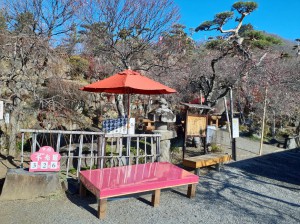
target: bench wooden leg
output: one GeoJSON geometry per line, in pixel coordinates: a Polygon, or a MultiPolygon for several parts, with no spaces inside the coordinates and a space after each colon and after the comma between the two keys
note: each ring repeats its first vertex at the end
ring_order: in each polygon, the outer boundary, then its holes
{"type": "Polygon", "coordinates": [[[80,182],[80,187],[79,191],[80,197],[85,197],[86,195],[86,189],[84,185],[80,182]]]}
{"type": "Polygon", "coordinates": [[[194,173],[196,174],[194,175],[200,176],[200,168],[196,168],[194,173]]]}
{"type": "Polygon", "coordinates": [[[98,215],[99,219],[104,219],[106,217],[107,205],[107,199],[99,199],[98,204],[98,215]]]}
{"type": "Polygon", "coordinates": [[[223,163],[217,163],[216,165],[216,169],[219,173],[220,172],[222,164],[223,163]]]}
{"type": "Polygon", "coordinates": [[[196,193],[196,184],[191,184],[189,185],[188,186],[187,197],[190,198],[194,198],[196,193]]]}
{"type": "Polygon", "coordinates": [[[152,195],[151,205],[154,207],[158,207],[160,202],[160,195],[161,191],[162,190],[158,189],[154,191],[152,195]]]}

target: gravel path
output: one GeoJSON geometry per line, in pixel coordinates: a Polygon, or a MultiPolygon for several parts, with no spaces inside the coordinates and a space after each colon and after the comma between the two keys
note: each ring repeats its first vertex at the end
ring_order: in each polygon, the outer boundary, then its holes
{"type": "Polygon", "coordinates": [[[148,193],[137,198],[132,197],[112,200],[108,202],[107,218],[102,221],[96,218],[97,201],[90,195],[82,200],[77,194],[29,201],[0,201],[0,224],[20,223],[24,224],[47,223],[98,223],[125,223],[207,223],[273,223],[300,223],[300,151],[290,150],[230,163],[224,166],[220,173],[211,168],[201,170],[200,180],[197,189],[196,198],[191,200],[183,196],[186,192],[186,188],[182,187],[171,190],[162,191],[160,206],[156,208],[150,207],[149,202],[151,197],[148,193]]]}

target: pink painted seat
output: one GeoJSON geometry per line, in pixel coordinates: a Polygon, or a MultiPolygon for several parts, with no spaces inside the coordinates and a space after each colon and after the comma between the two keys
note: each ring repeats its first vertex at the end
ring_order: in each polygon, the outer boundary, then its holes
{"type": "Polygon", "coordinates": [[[81,171],[80,174],[80,180],[81,184],[80,191],[81,196],[85,195],[85,189],[87,189],[93,193],[96,197],[100,199],[98,208],[99,218],[104,218],[106,210],[106,199],[112,197],[150,191],[154,191],[154,194],[152,198],[152,205],[155,206],[159,205],[160,189],[168,188],[185,185],[189,185],[188,192],[188,197],[194,197],[195,193],[196,185],[199,181],[199,177],[172,164],[165,162],[156,162],[154,163],[150,163],[118,167],[81,171]]]}

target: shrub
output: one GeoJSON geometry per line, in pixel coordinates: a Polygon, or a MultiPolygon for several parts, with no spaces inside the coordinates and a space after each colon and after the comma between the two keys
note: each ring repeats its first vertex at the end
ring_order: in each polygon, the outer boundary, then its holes
{"type": "Polygon", "coordinates": [[[222,149],[221,145],[215,144],[211,144],[211,152],[223,152],[223,147],[222,149]]]}

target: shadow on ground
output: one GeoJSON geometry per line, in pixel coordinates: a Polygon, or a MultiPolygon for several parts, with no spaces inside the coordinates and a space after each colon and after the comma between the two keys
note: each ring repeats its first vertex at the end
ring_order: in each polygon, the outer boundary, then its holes
{"type": "Polygon", "coordinates": [[[237,168],[252,174],[265,177],[271,179],[287,183],[296,185],[300,185],[300,150],[292,149],[294,150],[288,150],[269,154],[258,157],[253,158],[235,162],[229,164],[226,166],[237,168]]]}
{"type": "Polygon", "coordinates": [[[231,217],[238,219],[234,221],[230,219],[231,223],[300,223],[299,209],[300,209],[299,195],[300,189],[300,151],[294,150],[288,150],[280,152],[269,154],[254,158],[239,161],[226,164],[221,172],[209,172],[201,177],[197,188],[198,194],[196,198],[196,203],[204,203],[206,210],[214,210],[218,208],[220,212],[227,215],[225,218],[231,217]],[[241,222],[238,217],[243,217],[244,222],[241,222]]]}

